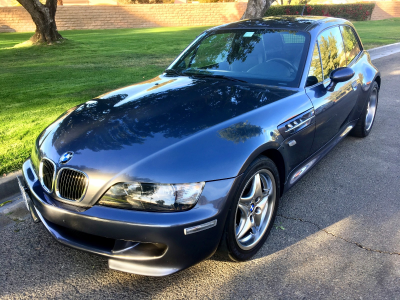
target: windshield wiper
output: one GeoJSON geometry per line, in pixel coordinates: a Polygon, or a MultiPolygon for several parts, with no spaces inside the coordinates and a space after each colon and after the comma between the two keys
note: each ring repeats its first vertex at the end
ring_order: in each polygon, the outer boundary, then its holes
{"type": "Polygon", "coordinates": [[[202,77],[217,78],[225,79],[228,80],[232,81],[241,82],[247,83],[247,81],[232,77],[224,75],[217,74],[213,74],[197,73],[183,73],[186,75],[202,77]]]}
{"type": "Polygon", "coordinates": [[[163,71],[168,75],[174,75],[181,76],[182,74],[176,70],[174,69],[167,69],[163,71]]]}

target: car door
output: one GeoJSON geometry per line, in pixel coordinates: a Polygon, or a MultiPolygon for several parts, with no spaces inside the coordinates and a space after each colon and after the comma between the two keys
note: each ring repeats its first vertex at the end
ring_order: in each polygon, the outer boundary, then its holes
{"type": "Polygon", "coordinates": [[[313,104],[315,111],[315,116],[316,128],[314,140],[311,150],[312,153],[318,150],[333,138],[347,123],[357,101],[358,95],[358,83],[355,76],[346,82],[338,83],[333,91],[328,91],[327,88],[330,82],[329,76],[332,71],[340,67],[345,67],[347,63],[343,39],[338,25],[327,29],[320,33],[314,48],[313,61],[310,68],[308,80],[310,86],[306,87],[306,92],[313,104]],[[321,59],[318,64],[318,57],[321,59]]]}

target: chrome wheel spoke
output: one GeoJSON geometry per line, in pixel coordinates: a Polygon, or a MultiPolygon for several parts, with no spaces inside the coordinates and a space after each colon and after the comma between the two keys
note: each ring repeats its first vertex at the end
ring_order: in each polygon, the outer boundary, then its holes
{"type": "Polygon", "coordinates": [[[260,174],[256,174],[254,177],[255,187],[255,192],[254,197],[253,197],[255,201],[258,201],[263,198],[263,190],[261,185],[261,181],[260,174]]]}
{"type": "Polygon", "coordinates": [[[241,227],[239,223],[239,229],[237,233],[237,238],[240,239],[247,233],[249,232],[249,231],[252,227],[252,223],[249,217],[246,218],[245,218],[242,220],[241,218],[241,224],[243,220],[243,224],[241,227]]]}
{"type": "Polygon", "coordinates": [[[245,203],[249,203],[254,199],[255,199],[261,195],[262,195],[262,192],[260,178],[259,174],[257,174],[250,180],[252,181],[248,184],[251,184],[249,193],[247,195],[243,196],[240,198],[240,202],[245,203]]]}
{"type": "Polygon", "coordinates": [[[249,214],[249,210],[250,208],[248,204],[239,202],[238,205],[238,207],[241,211],[243,215],[248,216],[249,214]]]}
{"type": "Polygon", "coordinates": [[[268,209],[268,197],[266,197],[260,201],[257,205],[254,216],[255,222],[255,223],[259,227],[262,222],[262,220],[265,215],[265,213],[268,209]]]}
{"type": "Polygon", "coordinates": [[[235,234],[237,242],[242,249],[247,250],[252,248],[261,240],[269,225],[276,198],[275,191],[275,182],[272,173],[268,170],[263,169],[257,172],[248,182],[244,188],[237,205],[236,216],[235,222],[236,222],[235,234]]]}

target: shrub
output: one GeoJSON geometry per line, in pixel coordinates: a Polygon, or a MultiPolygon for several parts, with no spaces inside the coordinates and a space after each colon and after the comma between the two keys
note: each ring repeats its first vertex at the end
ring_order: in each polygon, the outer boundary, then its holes
{"type": "MultiPolygon", "coordinates": [[[[174,1],[176,0],[117,0],[117,1],[120,5],[135,4],[174,4],[174,1]]],[[[235,2],[235,0],[188,0],[187,4],[188,3],[196,2],[203,3],[209,3],[228,2],[235,2]]],[[[44,1],[46,0],[42,0],[40,1],[44,1]]],[[[17,0],[12,0],[15,1],[17,0]]]]}
{"type": "Polygon", "coordinates": [[[170,0],[117,0],[118,4],[122,5],[133,4],[168,4],[173,3],[173,0],[172,1],[170,0]]]}
{"type": "MultiPolygon", "coordinates": [[[[305,7],[303,15],[329,16],[347,19],[356,21],[369,20],[371,16],[373,10],[375,6],[375,3],[354,3],[352,4],[338,4],[312,5],[314,4],[306,5],[305,7]]],[[[304,5],[274,5],[269,8],[264,16],[291,15],[301,15],[304,5]]]]}
{"type": "Polygon", "coordinates": [[[235,0],[196,0],[200,3],[211,3],[226,2],[235,2],[235,0]]]}

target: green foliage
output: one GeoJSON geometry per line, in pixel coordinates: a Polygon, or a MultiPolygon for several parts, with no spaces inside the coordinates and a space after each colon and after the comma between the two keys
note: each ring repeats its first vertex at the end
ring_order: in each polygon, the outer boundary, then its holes
{"type": "MultiPolygon", "coordinates": [[[[174,4],[174,0],[118,0],[118,3],[123,5],[132,4],[174,4]]],[[[200,3],[209,3],[228,2],[235,2],[235,0],[192,0],[194,1],[189,0],[188,3],[192,3],[192,2],[196,1],[200,3]]]]}
{"type": "Polygon", "coordinates": [[[341,44],[342,42],[337,40],[335,36],[331,33],[328,35],[324,35],[325,31],[321,36],[318,42],[320,50],[321,59],[324,72],[324,78],[328,78],[331,71],[341,67],[345,66],[346,60],[345,54],[342,47],[338,47],[338,44],[341,44]]]}
{"type": "Polygon", "coordinates": [[[203,40],[201,44],[191,51],[192,52],[186,56],[185,61],[184,68],[190,67],[193,68],[201,68],[216,65],[222,62],[227,62],[231,64],[236,61],[245,61],[247,55],[253,51],[255,46],[260,40],[261,38],[259,34],[255,34],[250,37],[245,37],[241,34],[236,33],[223,33],[221,34],[212,35],[203,40]],[[235,47],[231,47],[234,40],[235,47]]]}
{"type": "Polygon", "coordinates": [[[235,2],[235,0],[196,0],[200,3],[211,3],[226,2],[235,2]]]}
{"type": "Polygon", "coordinates": [[[323,80],[322,70],[319,53],[317,45],[315,45],[314,48],[313,55],[309,72],[308,76],[315,76],[318,80],[318,82],[322,82],[323,80]]]}
{"type": "Polygon", "coordinates": [[[346,26],[342,28],[342,36],[343,38],[346,51],[346,55],[348,60],[348,62],[352,61],[357,54],[358,54],[360,50],[358,42],[351,28],[350,28],[346,26]]]}
{"type": "MultiPolygon", "coordinates": [[[[342,18],[350,20],[356,20],[360,21],[365,20],[369,20],[375,5],[375,3],[355,3],[353,4],[334,4],[316,5],[312,4],[305,7],[303,15],[328,16],[342,18]]],[[[275,5],[270,7],[267,11],[265,16],[290,15],[301,15],[304,5],[275,5]]]]}
{"type": "Polygon", "coordinates": [[[172,0],[117,0],[118,4],[126,5],[131,4],[170,4],[175,2],[172,0]]]}
{"type": "MultiPolygon", "coordinates": [[[[174,0],[118,0],[118,3],[123,5],[132,4],[174,4],[174,0]]],[[[235,2],[235,0],[195,0],[193,1],[189,0],[188,3],[192,3],[192,2],[196,1],[200,3],[209,3],[228,2],[235,2]]]]}

